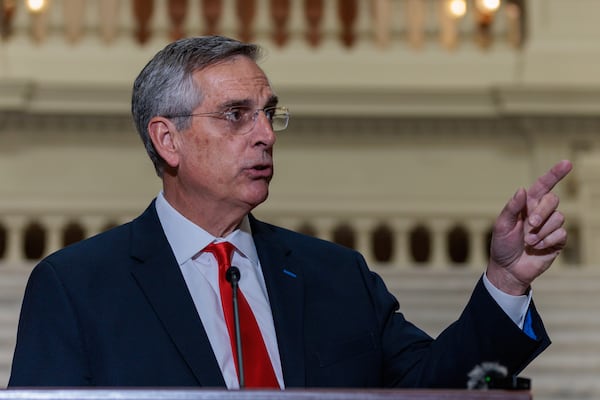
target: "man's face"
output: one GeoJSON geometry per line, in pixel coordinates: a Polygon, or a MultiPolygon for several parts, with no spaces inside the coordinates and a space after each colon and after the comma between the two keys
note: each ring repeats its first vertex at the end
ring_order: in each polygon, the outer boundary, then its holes
{"type": "MultiPolygon", "coordinates": [[[[254,125],[245,133],[235,132],[230,122],[220,116],[198,116],[192,117],[190,128],[180,133],[178,176],[179,188],[189,200],[224,210],[247,212],[267,199],[269,183],[273,174],[272,152],[276,137],[267,118],[263,112],[259,112],[254,125]]],[[[192,113],[208,113],[225,111],[237,106],[254,110],[276,105],[277,100],[264,73],[255,62],[245,56],[238,56],[194,73],[194,78],[198,87],[202,88],[203,101],[192,113]]]]}

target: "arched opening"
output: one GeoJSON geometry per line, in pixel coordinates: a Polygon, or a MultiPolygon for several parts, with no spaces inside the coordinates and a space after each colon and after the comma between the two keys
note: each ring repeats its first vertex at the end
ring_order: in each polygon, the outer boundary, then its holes
{"type": "Polygon", "coordinates": [[[63,241],[63,246],[67,246],[71,244],[75,243],[84,239],[85,233],[83,229],[80,225],[75,222],[71,222],[64,228],[63,232],[62,243],[63,241]]]}
{"type": "Polygon", "coordinates": [[[24,248],[25,258],[28,260],[37,260],[43,257],[46,245],[46,232],[42,225],[36,222],[32,222],[26,227],[25,232],[24,248]]]}
{"type": "Polygon", "coordinates": [[[447,241],[450,261],[455,264],[465,264],[468,258],[470,249],[469,248],[468,232],[462,227],[457,226],[448,231],[447,241]]]}
{"type": "Polygon", "coordinates": [[[431,249],[431,234],[427,228],[420,225],[411,230],[410,235],[410,245],[411,255],[414,262],[418,264],[423,264],[427,263],[430,259],[431,249]]]}
{"type": "Polygon", "coordinates": [[[393,252],[393,233],[391,229],[384,225],[380,225],[373,231],[372,238],[372,245],[374,257],[376,261],[385,263],[391,261],[393,252]]]}
{"type": "Polygon", "coordinates": [[[345,224],[343,224],[335,228],[333,232],[333,241],[341,245],[354,249],[355,247],[355,236],[354,232],[351,227],[345,224]]]}

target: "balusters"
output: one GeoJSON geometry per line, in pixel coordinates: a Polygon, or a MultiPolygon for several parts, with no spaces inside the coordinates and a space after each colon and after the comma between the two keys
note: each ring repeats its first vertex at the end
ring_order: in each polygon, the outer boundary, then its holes
{"type": "Polygon", "coordinates": [[[402,269],[406,268],[411,263],[410,254],[410,240],[409,233],[411,225],[411,220],[400,218],[394,218],[390,220],[393,234],[392,249],[392,258],[391,263],[402,269]]]}
{"type": "Polygon", "coordinates": [[[26,224],[26,218],[23,216],[14,215],[16,216],[8,216],[4,217],[2,222],[6,227],[7,232],[5,256],[6,261],[17,262],[24,260],[24,232],[26,224]]]}
{"type": "Polygon", "coordinates": [[[46,239],[44,244],[43,242],[43,248],[42,255],[44,256],[57,250],[63,247],[62,230],[65,225],[66,221],[63,216],[49,215],[41,218],[41,226],[44,231],[47,234],[46,239]]]}
{"type": "Polygon", "coordinates": [[[410,46],[415,49],[419,49],[423,47],[425,40],[425,18],[426,14],[425,5],[423,0],[406,0],[406,15],[407,39],[410,46]]]}
{"type": "Polygon", "coordinates": [[[16,0],[0,0],[0,38],[5,39],[9,37],[12,33],[12,23],[16,9],[16,0]]]}
{"type": "Polygon", "coordinates": [[[520,48],[524,39],[524,0],[509,0],[505,7],[507,22],[507,39],[510,45],[516,48],[520,48]]]}
{"type": "Polygon", "coordinates": [[[102,41],[107,44],[112,43],[116,37],[118,26],[117,22],[120,8],[121,0],[104,0],[97,2],[99,21],[99,29],[102,41]]]}
{"type": "Polygon", "coordinates": [[[371,218],[356,218],[352,223],[351,227],[355,230],[356,236],[356,250],[362,254],[369,265],[375,262],[375,257],[371,240],[377,221],[371,218]]]}
{"type": "Polygon", "coordinates": [[[187,12],[188,6],[188,0],[168,0],[168,14],[171,25],[170,36],[170,40],[177,40],[183,38],[185,34],[183,26],[187,12]]]}
{"type": "Polygon", "coordinates": [[[447,49],[451,50],[456,48],[458,44],[458,31],[457,22],[459,17],[453,15],[449,8],[450,7],[449,0],[442,0],[439,5],[439,39],[442,46],[447,49]]]}
{"type": "Polygon", "coordinates": [[[487,233],[493,223],[485,219],[475,218],[465,223],[468,229],[471,252],[467,261],[467,264],[474,268],[480,268],[486,264],[487,254],[485,250],[488,246],[487,239],[487,233]]]}
{"type": "Polygon", "coordinates": [[[290,14],[290,0],[270,0],[271,16],[273,23],[273,30],[272,37],[274,42],[277,46],[282,47],[287,43],[289,36],[287,29],[287,25],[290,14]]]}
{"type": "Polygon", "coordinates": [[[357,0],[338,0],[338,14],[341,24],[341,28],[340,38],[345,47],[351,47],[354,45],[355,41],[354,24],[357,18],[358,10],[357,0]]]}
{"type": "Polygon", "coordinates": [[[236,13],[238,20],[240,24],[239,29],[239,36],[240,40],[244,41],[249,42],[253,40],[253,31],[252,33],[253,24],[256,12],[256,0],[237,0],[236,5],[236,13]]]}
{"type": "Polygon", "coordinates": [[[323,6],[324,8],[323,0],[305,0],[305,16],[307,24],[306,33],[306,38],[308,42],[312,47],[316,47],[320,44],[321,38],[321,24],[323,17],[323,6]]]}
{"type": "MultiPolygon", "coordinates": [[[[348,216],[312,215],[304,217],[295,215],[273,215],[265,217],[273,222],[285,227],[332,241],[338,239],[345,240],[364,256],[369,263],[389,264],[401,269],[406,269],[418,263],[437,269],[447,268],[454,263],[473,268],[481,268],[487,262],[489,245],[489,235],[494,217],[466,216],[449,217],[431,216],[420,222],[416,220],[409,214],[390,216],[381,224],[380,218],[372,215],[354,215],[348,216]],[[375,240],[380,229],[387,230],[391,254],[390,260],[377,260],[375,240]],[[460,249],[462,245],[469,249],[466,260],[453,261],[450,249],[460,249]],[[451,242],[451,232],[457,229],[467,233],[460,242],[451,242]],[[415,237],[421,243],[419,252],[415,254],[412,241],[415,237]]],[[[64,233],[72,227],[79,231],[82,238],[89,237],[105,230],[110,226],[127,222],[135,216],[116,213],[103,214],[95,211],[74,216],[69,212],[45,215],[0,215],[0,228],[5,230],[5,247],[4,254],[0,254],[0,261],[24,261],[27,257],[27,248],[42,247],[40,251],[46,254],[65,245],[64,233]],[[28,232],[36,230],[41,236],[30,237],[28,232]]]]}
{"type": "Polygon", "coordinates": [[[209,35],[216,35],[219,31],[218,25],[223,13],[223,4],[222,0],[203,0],[201,12],[206,26],[204,34],[209,35]]]}
{"type": "Polygon", "coordinates": [[[487,48],[491,45],[492,41],[491,29],[494,18],[494,13],[484,10],[480,7],[475,6],[474,9],[474,14],[476,25],[475,36],[475,40],[478,45],[482,48],[487,48]]]}
{"type": "Polygon", "coordinates": [[[83,31],[85,4],[85,0],[63,0],[63,13],[65,36],[68,42],[73,44],[77,42],[82,38],[83,31]]]}
{"type": "MultiPolygon", "coordinates": [[[[202,34],[220,34],[223,29],[229,34],[233,31],[241,41],[254,41],[257,31],[262,41],[265,31],[276,47],[288,46],[293,34],[302,35],[310,47],[320,47],[325,39],[332,40],[332,32],[340,37],[335,39],[344,47],[352,47],[365,38],[361,34],[371,32],[373,44],[383,51],[401,34],[405,34],[405,40],[402,44],[414,49],[420,49],[428,44],[427,32],[438,32],[440,42],[444,48],[455,49],[459,42],[459,22],[481,47],[489,47],[498,34],[492,30],[497,10],[485,8],[481,0],[474,0],[462,3],[456,0],[360,0],[275,0],[199,0],[195,3],[185,0],[131,0],[132,10],[131,23],[124,23],[122,28],[132,30],[137,43],[145,44],[157,30],[152,26],[155,12],[165,12],[168,40],[175,40],[186,36],[190,26],[201,26],[202,34]],[[457,4],[468,5],[471,19],[467,24],[457,12],[457,4]],[[372,16],[361,15],[370,11],[372,16]],[[198,4],[198,12],[192,6],[198,4]],[[438,18],[435,22],[431,16],[438,18]],[[194,15],[188,12],[193,9],[194,15]]],[[[28,27],[35,42],[41,43],[47,36],[48,14],[52,15],[54,28],[62,29],[67,43],[77,43],[97,26],[102,42],[108,44],[113,43],[119,32],[119,21],[123,21],[121,0],[104,0],[93,2],[82,0],[45,1],[49,2],[43,10],[29,12],[30,22],[28,27]],[[48,12],[53,7],[62,7],[62,15],[55,22],[56,12],[48,12]],[[99,8],[97,13],[86,12],[90,4],[99,8]]],[[[525,0],[502,0],[502,17],[506,19],[506,30],[499,33],[505,35],[505,41],[518,50],[524,41],[525,25],[524,14],[525,0]]],[[[0,37],[6,39],[11,34],[15,11],[19,12],[17,0],[0,0],[0,37]]]]}
{"type": "Polygon", "coordinates": [[[428,226],[431,230],[433,236],[430,262],[433,267],[437,269],[442,268],[449,262],[449,257],[448,244],[446,239],[451,223],[451,221],[441,218],[429,221],[428,222],[428,226]]]}
{"type": "Polygon", "coordinates": [[[391,0],[372,0],[372,25],[374,41],[378,47],[385,48],[389,46],[391,38],[391,25],[392,15],[391,0]]]}
{"type": "Polygon", "coordinates": [[[51,1],[48,0],[46,6],[41,9],[30,13],[31,27],[31,33],[33,41],[39,44],[46,40],[47,30],[48,11],[52,5],[51,1]]]}
{"type": "Polygon", "coordinates": [[[133,0],[133,15],[137,24],[137,28],[135,32],[135,36],[137,40],[140,44],[145,44],[149,39],[151,35],[149,27],[150,20],[152,16],[154,9],[154,0],[133,0]]]}

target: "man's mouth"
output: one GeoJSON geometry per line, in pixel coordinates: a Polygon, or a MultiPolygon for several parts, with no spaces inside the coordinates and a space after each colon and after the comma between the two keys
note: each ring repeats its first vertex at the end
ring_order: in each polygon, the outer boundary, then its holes
{"type": "Polygon", "coordinates": [[[254,178],[260,178],[271,177],[273,169],[273,168],[272,164],[257,164],[247,168],[248,173],[254,178]]]}

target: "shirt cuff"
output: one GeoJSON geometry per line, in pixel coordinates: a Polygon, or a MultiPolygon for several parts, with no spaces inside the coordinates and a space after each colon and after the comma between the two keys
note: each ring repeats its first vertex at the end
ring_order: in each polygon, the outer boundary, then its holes
{"type": "Polygon", "coordinates": [[[520,329],[523,329],[525,318],[531,302],[532,296],[532,290],[530,289],[528,294],[517,296],[510,295],[498,289],[490,282],[485,273],[483,275],[483,281],[484,285],[492,297],[501,308],[520,329]]]}

